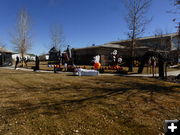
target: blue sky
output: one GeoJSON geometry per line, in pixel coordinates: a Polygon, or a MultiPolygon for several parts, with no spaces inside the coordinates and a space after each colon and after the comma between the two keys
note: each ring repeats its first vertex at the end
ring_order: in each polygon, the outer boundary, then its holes
{"type": "MultiPolygon", "coordinates": [[[[122,0],[0,0],[0,41],[3,41],[8,49],[13,50],[13,44],[9,41],[11,41],[11,34],[15,28],[17,15],[21,8],[26,8],[31,18],[32,27],[31,31],[32,39],[32,48],[29,53],[39,54],[48,52],[48,46],[50,43],[50,27],[55,24],[61,25],[63,29],[67,44],[70,44],[72,48],[77,48],[89,46],[93,44],[97,45],[102,44],[120,39],[127,39],[127,26],[124,18],[127,12],[123,5],[122,0]]],[[[147,25],[146,30],[143,36],[149,36],[153,35],[156,29],[163,29],[164,31],[169,33],[176,32],[175,23],[171,20],[177,15],[169,14],[168,15],[167,10],[174,8],[170,4],[170,0],[153,0],[150,8],[147,14],[148,17],[152,17],[151,23],[147,25]]]]}

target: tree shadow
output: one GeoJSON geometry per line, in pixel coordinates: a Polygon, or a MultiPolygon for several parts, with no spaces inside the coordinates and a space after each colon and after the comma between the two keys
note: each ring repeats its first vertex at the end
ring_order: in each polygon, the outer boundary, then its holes
{"type": "MultiPolygon", "coordinates": [[[[103,86],[103,87],[88,85],[87,86],[74,84],[74,85],[67,86],[63,86],[53,85],[48,87],[50,88],[44,88],[44,90],[37,86],[29,86],[28,84],[24,84],[17,80],[15,81],[20,84],[19,85],[23,87],[23,91],[26,92],[44,92],[48,93],[50,92],[61,91],[61,89],[67,89],[71,88],[71,90],[79,91],[83,89],[87,89],[87,91],[90,91],[91,95],[84,95],[74,99],[68,98],[70,99],[53,99],[48,97],[40,99],[40,101],[36,103],[34,103],[30,101],[26,101],[8,102],[14,106],[5,107],[0,110],[0,114],[4,114],[8,111],[8,117],[9,115],[12,117],[21,114],[25,112],[29,113],[38,112],[36,111],[40,109],[44,110],[41,113],[41,114],[50,116],[55,115],[64,115],[69,111],[75,111],[81,109],[86,106],[93,103],[97,103],[99,100],[103,100],[108,98],[122,94],[127,94],[127,98],[125,99],[125,103],[129,103],[129,107],[133,109],[133,105],[129,102],[133,101],[133,97],[139,96],[139,97],[143,99],[145,103],[148,101],[157,105],[161,110],[168,111],[164,106],[155,101],[154,93],[170,94],[173,93],[180,93],[180,91],[176,91],[173,89],[179,88],[179,85],[167,86],[159,85],[151,83],[129,82],[124,82],[119,86],[113,87],[109,87],[103,86]],[[144,97],[139,95],[137,95],[143,91],[149,93],[149,97],[144,97]],[[65,106],[69,106],[67,110],[65,106]],[[16,108],[18,107],[22,109],[20,109],[16,108]],[[75,87],[73,86],[78,85],[75,87]],[[150,100],[146,99],[149,98],[150,100]],[[130,93],[128,92],[131,91],[130,93]]],[[[154,109],[152,107],[151,109],[145,112],[145,113],[149,113],[149,112],[154,109]]],[[[102,83],[103,79],[98,83],[102,83]]],[[[55,94],[59,94],[61,93],[57,93],[55,94]]],[[[80,91],[78,94],[81,93],[80,91]]]]}
{"type": "MultiPolygon", "coordinates": [[[[87,95],[81,98],[80,96],[78,99],[69,99],[65,100],[61,99],[57,100],[48,98],[49,97],[41,99],[40,102],[34,104],[30,101],[25,100],[21,101],[10,101],[7,103],[12,104],[13,104],[13,106],[1,108],[0,114],[5,114],[6,110],[8,113],[8,117],[9,115],[13,116],[18,115],[25,112],[28,113],[36,112],[37,110],[41,109],[45,110],[42,113],[42,114],[47,115],[57,115],[62,114],[68,111],[76,111],[89,104],[94,103],[95,103],[101,99],[105,99],[115,95],[122,94],[130,89],[126,88],[116,88],[112,89],[104,88],[99,89],[93,88],[92,92],[98,91],[98,93],[94,93],[93,95],[87,95]],[[67,110],[63,107],[65,106],[69,106],[69,110],[67,110]],[[100,93],[101,91],[101,95],[100,93]],[[21,109],[18,109],[19,108],[21,109]]],[[[52,89],[54,89],[53,87],[52,89]]]]}

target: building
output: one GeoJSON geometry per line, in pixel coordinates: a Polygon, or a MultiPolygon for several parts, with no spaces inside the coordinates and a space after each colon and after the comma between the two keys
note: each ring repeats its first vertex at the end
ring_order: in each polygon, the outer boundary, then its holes
{"type": "MultiPolygon", "coordinates": [[[[128,61],[129,57],[130,59],[131,53],[130,55],[131,40],[122,40],[120,41],[116,41],[108,43],[102,45],[94,46],[94,45],[90,47],[80,48],[72,49],[72,54],[74,59],[74,63],[77,65],[91,65],[92,63],[93,57],[97,55],[100,55],[100,63],[103,65],[109,65],[111,61],[111,55],[112,51],[116,49],[118,51],[118,55],[122,57],[124,61],[128,61]]],[[[151,50],[158,51],[163,51],[171,53],[172,52],[173,54],[169,55],[172,57],[173,61],[177,63],[180,56],[179,53],[179,51],[177,51],[180,43],[179,42],[180,39],[178,34],[176,33],[172,33],[174,34],[170,34],[155,36],[147,37],[136,39],[135,43],[134,52],[135,59],[139,60],[143,54],[144,55],[147,51],[153,51],[151,50]]]]}
{"type": "Polygon", "coordinates": [[[12,52],[3,48],[0,48],[0,66],[12,66],[12,52]]]}
{"type": "MultiPolygon", "coordinates": [[[[92,63],[93,57],[97,55],[100,55],[100,63],[103,65],[109,65],[109,62],[110,64],[112,60],[111,56],[111,52],[112,54],[113,50],[117,50],[119,56],[123,57],[123,59],[128,59],[129,53],[128,53],[130,49],[131,48],[120,45],[116,44],[109,44],[111,43],[97,46],[88,47],[84,48],[72,49],[72,54],[74,59],[74,63],[77,65],[91,65],[92,63]]],[[[149,48],[145,46],[140,46],[142,47],[135,47],[135,52],[141,55],[142,55],[149,50],[149,48]]]]}
{"type": "Polygon", "coordinates": [[[49,59],[49,54],[43,54],[39,56],[40,61],[48,61],[49,59]]]}
{"type": "Polygon", "coordinates": [[[61,52],[54,47],[52,47],[49,52],[49,61],[59,61],[59,60],[61,53],[61,52]]]}
{"type": "MultiPolygon", "coordinates": [[[[33,54],[25,54],[24,56],[27,60],[34,61],[35,61],[35,55],[33,54]]],[[[17,55],[20,59],[21,58],[21,54],[19,53],[12,53],[12,58],[15,62],[17,55]]]]}

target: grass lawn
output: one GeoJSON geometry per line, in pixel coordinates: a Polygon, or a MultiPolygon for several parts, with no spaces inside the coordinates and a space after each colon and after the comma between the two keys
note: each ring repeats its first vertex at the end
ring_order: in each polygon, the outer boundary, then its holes
{"type": "Polygon", "coordinates": [[[151,78],[139,78],[131,77],[109,76],[87,77],[70,76],[63,74],[39,73],[0,69],[0,135],[62,135],[95,135],[157,135],[163,132],[164,120],[169,119],[180,119],[180,84],[167,82],[151,78]]]}

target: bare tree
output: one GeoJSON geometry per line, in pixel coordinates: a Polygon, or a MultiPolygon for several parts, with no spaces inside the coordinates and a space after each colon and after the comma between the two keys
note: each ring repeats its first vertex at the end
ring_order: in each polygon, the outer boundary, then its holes
{"type": "Polygon", "coordinates": [[[17,17],[17,22],[15,32],[12,36],[12,42],[14,45],[16,51],[19,52],[22,58],[22,67],[23,65],[23,60],[24,56],[31,47],[31,43],[30,30],[30,17],[25,9],[21,9],[17,17]]]}
{"type": "Polygon", "coordinates": [[[61,27],[58,25],[53,25],[51,28],[50,34],[51,40],[51,44],[50,45],[51,47],[55,47],[56,49],[61,51],[66,47],[65,42],[65,38],[62,27],[61,27]]]}
{"type": "Polygon", "coordinates": [[[173,8],[167,11],[168,13],[179,14],[180,13],[180,0],[170,0],[171,3],[170,3],[173,6],[173,8]],[[175,7],[175,8],[174,7],[175,7]]]}
{"type": "Polygon", "coordinates": [[[180,7],[180,0],[174,0],[174,4],[176,7],[177,5],[179,9],[180,9],[179,5],[180,7]]]}
{"type": "Polygon", "coordinates": [[[151,19],[146,19],[145,15],[146,15],[148,9],[151,3],[151,0],[124,0],[125,5],[128,11],[128,13],[125,19],[127,23],[129,31],[127,34],[128,34],[129,39],[131,39],[130,52],[130,58],[131,56],[129,67],[129,71],[132,72],[133,70],[133,60],[134,54],[135,40],[144,33],[146,24],[150,22],[151,19]]]}

